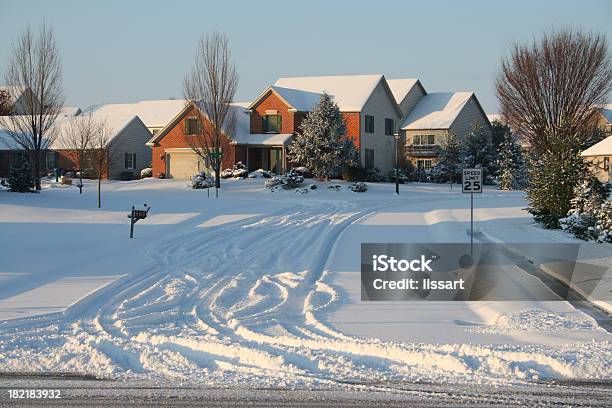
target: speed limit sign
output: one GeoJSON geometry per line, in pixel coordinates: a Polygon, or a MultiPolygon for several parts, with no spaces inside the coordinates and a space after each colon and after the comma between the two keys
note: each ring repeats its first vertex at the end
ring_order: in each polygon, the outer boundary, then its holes
{"type": "Polygon", "coordinates": [[[463,169],[462,184],[462,193],[482,193],[482,168],[475,168],[473,169],[463,169]]]}

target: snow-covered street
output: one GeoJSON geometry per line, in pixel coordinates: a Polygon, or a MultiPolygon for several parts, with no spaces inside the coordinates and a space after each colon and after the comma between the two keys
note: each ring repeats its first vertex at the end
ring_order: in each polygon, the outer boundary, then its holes
{"type": "MultiPolygon", "coordinates": [[[[39,372],[72,372],[119,379],[192,382],[212,385],[314,387],[406,381],[497,384],[550,379],[577,380],[612,379],[612,336],[591,317],[566,302],[360,302],[360,242],[466,242],[470,197],[447,185],[405,184],[397,197],[392,184],[370,184],[368,193],[328,190],[326,182],[305,194],[264,191],[262,180],[226,180],[219,200],[208,198],[206,190],[192,190],[182,181],[150,179],[131,182],[111,182],[104,185],[103,210],[95,209],[95,188],[88,184],[82,197],[75,188],[51,184],[39,195],[0,192],[0,371],[39,372]],[[150,204],[151,216],[135,226],[135,239],[129,240],[128,208],[150,204]]],[[[570,236],[538,228],[524,209],[523,193],[487,190],[476,199],[475,221],[483,239],[499,242],[575,242],[570,236]]],[[[612,244],[585,244],[583,258],[604,265],[612,264],[612,244]]],[[[517,268],[517,279],[539,281],[517,268]]]]}

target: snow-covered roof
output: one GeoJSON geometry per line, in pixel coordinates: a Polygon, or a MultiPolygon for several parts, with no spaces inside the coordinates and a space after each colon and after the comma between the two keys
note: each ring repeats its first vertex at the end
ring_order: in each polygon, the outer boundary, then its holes
{"type": "Polygon", "coordinates": [[[125,115],[110,115],[96,111],[89,114],[76,116],[69,119],[59,121],[56,125],[56,139],[50,144],[50,149],[66,149],[71,148],[67,142],[68,133],[72,123],[78,120],[85,120],[87,115],[91,115],[93,120],[103,122],[109,134],[110,140],[114,139],[128,124],[135,120],[139,120],[137,116],[129,114],[125,115]]]}
{"type": "Polygon", "coordinates": [[[80,114],[82,110],[78,107],[63,107],[60,111],[58,116],[69,117],[76,116],[80,114]]]}
{"type": "Polygon", "coordinates": [[[161,128],[165,126],[184,108],[187,102],[181,99],[174,100],[159,100],[143,101],[135,103],[105,104],[99,107],[94,111],[108,116],[125,115],[138,116],[147,128],[161,128]]]}
{"type": "Polygon", "coordinates": [[[601,114],[605,117],[608,122],[608,123],[612,123],[612,104],[605,104],[607,105],[603,105],[600,109],[601,114]]]}
{"type": "Polygon", "coordinates": [[[612,156],[612,136],[610,136],[605,139],[583,151],[580,156],[612,156]]]}
{"type": "Polygon", "coordinates": [[[279,78],[273,86],[305,91],[317,94],[325,92],[333,96],[340,110],[346,112],[356,112],[361,111],[374,90],[383,77],[380,73],[375,75],[351,75],[329,76],[295,77],[279,78]]]}
{"type": "Polygon", "coordinates": [[[489,121],[492,122],[497,121],[503,123],[502,117],[501,114],[488,114],[486,115],[489,121]]]}
{"type": "Polygon", "coordinates": [[[297,89],[293,89],[276,86],[269,87],[276,92],[282,98],[295,109],[299,111],[306,112],[311,111],[313,108],[320,100],[322,93],[316,93],[297,89]]]}
{"type": "Polygon", "coordinates": [[[416,78],[408,78],[404,79],[387,79],[387,82],[397,103],[399,104],[403,101],[406,96],[416,85],[420,81],[416,78]]]}
{"type": "Polygon", "coordinates": [[[436,93],[430,93],[422,97],[417,105],[403,123],[401,127],[402,130],[439,129],[448,129],[452,124],[468,101],[474,95],[473,92],[438,92],[436,93]]]}
{"type": "Polygon", "coordinates": [[[271,145],[278,146],[286,144],[291,138],[293,134],[247,134],[242,133],[236,134],[232,138],[232,142],[236,144],[249,145],[271,145]]]}

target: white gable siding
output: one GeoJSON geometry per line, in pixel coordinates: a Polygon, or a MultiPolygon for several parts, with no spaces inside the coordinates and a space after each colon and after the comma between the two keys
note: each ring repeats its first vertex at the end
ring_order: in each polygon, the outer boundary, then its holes
{"type": "Polygon", "coordinates": [[[422,88],[418,84],[413,87],[401,102],[399,106],[402,112],[403,117],[402,119],[406,118],[412,111],[419,101],[425,94],[422,88]]]}
{"type": "Polygon", "coordinates": [[[449,131],[462,138],[468,135],[471,130],[473,125],[477,124],[485,127],[490,133],[490,125],[487,118],[479,108],[474,95],[472,96],[461,110],[449,129],[449,131]]]}
{"type": "Polygon", "coordinates": [[[383,82],[379,82],[372,94],[366,103],[361,113],[361,140],[360,153],[361,165],[365,167],[365,149],[374,149],[374,166],[378,168],[385,173],[393,169],[395,159],[394,140],[393,136],[385,135],[385,118],[389,118],[395,120],[395,129],[398,129],[401,120],[395,107],[395,101],[385,88],[383,82]],[[374,133],[365,133],[365,116],[369,115],[374,117],[374,133]]]}
{"type": "Polygon", "coordinates": [[[114,179],[119,179],[122,172],[131,171],[136,178],[139,178],[141,170],[149,166],[152,160],[151,149],[146,144],[151,137],[151,134],[140,119],[134,118],[116,137],[115,155],[109,169],[109,178],[114,179]],[[136,168],[131,170],[125,168],[125,153],[136,153],[136,168]]]}

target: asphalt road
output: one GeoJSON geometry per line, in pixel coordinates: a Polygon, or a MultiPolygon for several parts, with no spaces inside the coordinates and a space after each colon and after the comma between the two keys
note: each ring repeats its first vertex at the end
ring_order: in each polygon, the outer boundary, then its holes
{"type": "Polygon", "coordinates": [[[54,375],[0,374],[0,406],[62,407],[227,407],[231,406],[272,407],[450,407],[472,406],[487,407],[522,406],[534,407],[539,406],[608,407],[612,398],[612,381],[594,383],[538,383],[508,386],[432,384],[414,383],[356,384],[340,384],[336,387],[315,390],[297,389],[208,388],[190,385],[162,385],[149,382],[132,382],[110,381],[66,375],[54,375]],[[19,389],[47,389],[60,390],[60,399],[9,399],[9,391],[19,389]]]}

